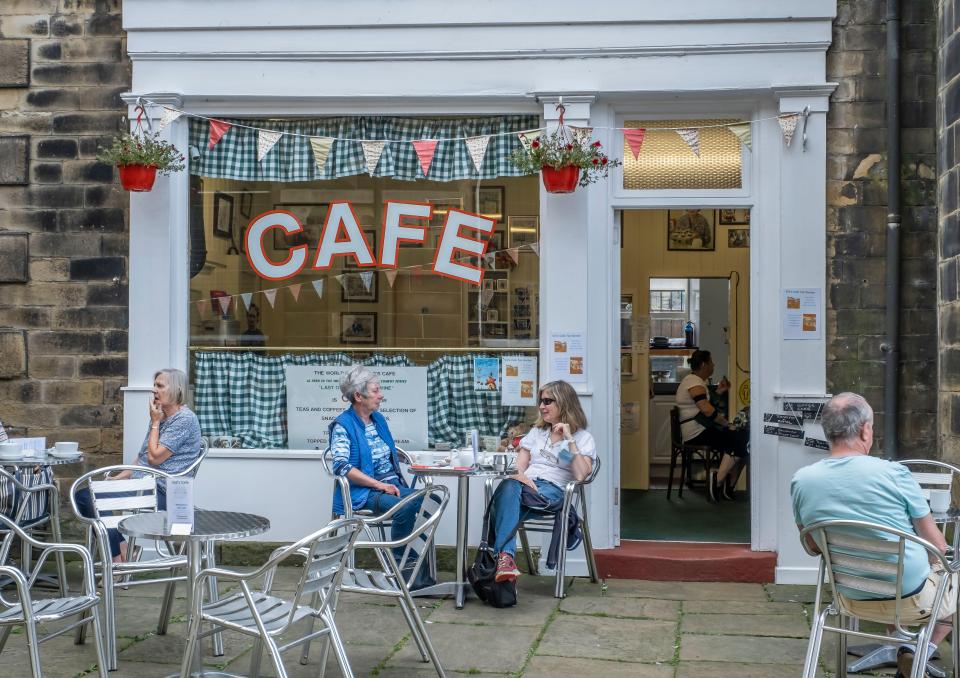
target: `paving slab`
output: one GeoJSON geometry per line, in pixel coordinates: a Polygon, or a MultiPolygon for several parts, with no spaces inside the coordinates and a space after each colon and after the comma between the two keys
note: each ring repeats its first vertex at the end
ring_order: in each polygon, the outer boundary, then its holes
{"type": "MultiPolygon", "coordinates": [[[[152,635],[129,646],[119,653],[118,659],[120,663],[132,662],[143,663],[157,662],[176,665],[181,662],[186,645],[187,623],[170,624],[169,632],[165,636],[152,635]]],[[[203,664],[209,666],[217,666],[228,663],[249,650],[253,643],[251,637],[226,630],[223,634],[224,640],[224,656],[215,658],[211,653],[209,641],[205,639],[203,643],[203,664]]]]}
{"type": "Polygon", "coordinates": [[[523,673],[523,678],[553,678],[566,675],[581,676],[601,676],[605,678],[672,678],[674,674],[674,667],[668,663],[648,664],[629,662],[621,662],[597,659],[580,659],[565,657],[538,656],[533,657],[523,673]]]}
{"type": "Polygon", "coordinates": [[[742,615],[765,614],[787,614],[804,616],[804,604],[787,602],[728,601],[719,602],[711,600],[688,600],[683,602],[683,610],[685,614],[731,614],[742,615]]]}
{"type": "Polygon", "coordinates": [[[439,622],[465,624],[487,624],[517,626],[531,626],[542,627],[549,615],[555,611],[560,600],[553,597],[554,579],[547,577],[533,577],[525,576],[520,578],[518,587],[517,606],[500,609],[487,605],[474,596],[469,596],[463,609],[457,610],[452,599],[440,600],[435,611],[429,617],[432,622],[439,622]]]}
{"type": "Polygon", "coordinates": [[[673,659],[677,623],[664,621],[608,618],[570,615],[563,615],[549,625],[535,655],[603,659],[636,662],[669,662],[673,659]]]}
{"type": "MultiPolygon", "coordinates": [[[[346,605],[341,603],[336,613],[335,622],[345,645],[370,645],[392,647],[410,632],[404,616],[399,606],[385,606],[358,604],[346,605]]],[[[294,628],[299,632],[290,636],[291,641],[298,635],[304,635],[305,630],[301,624],[294,628]]],[[[421,619],[429,618],[431,610],[420,610],[421,619]]]]}
{"type": "Polygon", "coordinates": [[[779,664],[737,663],[715,662],[689,662],[681,661],[677,668],[676,678],[729,678],[733,676],[740,678],[790,678],[799,677],[802,672],[802,666],[779,664]]]}
{"type": "MultiPolygon", "coordinates": [[[[460,624],[435,623],[429,625],[428,633],[444,668],[453,671],[473,671],[511,673],[519,671],[524,664],[531,648],[539,633],[539,629],[534,627],[513,626],[507,630],[491,626],[476,626],[470,627],[460,624]]],[[[400,651],[387,662],[387,668],[415,667],[423,668],[412,640],[408,640],[400,651]]]]}
{"type": "Polygon", "coordinates": [[[627,597],[650,598],[665,600],[691,600],[744,601],[767,602],[768,598],[761,584],[741,583],[693,582],[680,582],[621,580],[605,580],[605,591],[600,587],[573,587],[570,596],[593,595],[601,595],[605,597],[627,597]]]}
{"type": "MultiPolygon", "coordinates": [[[[771,601],[778,602],[790,602],[813,603],[815,600],[816,587],[811,585],[788,585],[766,584],[764,586],[771,601]]],[[[829,600],[829,593],[825,590],[822,598],[824,601],[829,600]]]]}
{"type": "Polygon", "coordinates": [[[782,638],[718,635],[684,634],[681,639],[680,655],[681,665],[686,661],[704,661],[741,663],[748,658],[751,663],[766,664],[787,664],[802,665],[805,656],[807,645],[806,639],[794,638],[782,638]]]}
{"type": "MultiPolygon", "coordinates": [[[[347,649],[347,656],[353,673],[357,676],[371,676],[389,653],[370,646],[355,646],[347,649]]],[[[293,649],[283,654],[284,668],[290,678],[315,678],[320,674],[319,654],[319,643],[315,648],[311,648],[310,660],[306,666],[299,663],[300,649],[293,649]]],[[[228,666],[227,671],[243,676],[249,675],[249,654],[228,666]]],[[[327,662],[325,676],[338,677],[342,675],[331,649],[327,662]]],[[[264,655],[259,675],[265,677],[272,677],[276,674],[269,659],[264,655]]]]}
{"type": "Polygon", "coordinates": [[[560,602],[560,610],[567,614],[633,618],[643,618],[675,621],[679,619],[681,601],[675,601],[633,598],[617,598],[569,597],[560,602]]]}
{"type": "Polygon", "coordinates": [[[809,638],[809,628],[806,621],[802,615],[763,615],[759,614],[747,615],[723,614],[685,614],[681,626],[681,632],[685,634],[721,634],[751,636],[770,636],[804,638],[809,638]]]}

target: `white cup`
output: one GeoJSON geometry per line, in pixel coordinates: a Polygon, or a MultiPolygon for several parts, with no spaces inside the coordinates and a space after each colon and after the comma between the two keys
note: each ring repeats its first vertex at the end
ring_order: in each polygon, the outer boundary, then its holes
{"type": "Polygon", "coordinates": [[[943,489],[944,490],[930,490],[930,495],[929,499],[931,511],[935,513],[944,513],[949,510],[951,503],[951,491],[943,489]]]}
{"type": "Polygon", "coordinates": [[[79,447],[77,442],[57,442],[55,445],[55,449],[57,453],[64,454],[74,454],[78,452],[78,447],[79,447]]]}
{"type": "Polygon", "coordinates": [[[18,442],[4,442],[0,444],[0,457],[7,458],[19,457],[22,453],[22,445],[18,442]]]}

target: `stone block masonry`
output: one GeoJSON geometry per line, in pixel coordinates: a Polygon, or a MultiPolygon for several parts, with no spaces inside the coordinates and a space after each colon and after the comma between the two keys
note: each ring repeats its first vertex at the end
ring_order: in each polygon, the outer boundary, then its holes
{"type": "MultiPolygon", "coordinates": [[[[887,181],[885,112],[886,36],[884,0],[839,0],[831,47],[827,59],[827,80],[838,83],[828,116],[827,213],[827,363],[828,391],[835,392],[850,390],[864,394],[876,410],[876,449],[883,450],[883,353],[885,301],[884,295],[887,181]]],[[[937,189],[936,98],[937,84],[936,54],[937,4],[932,0],[918,0],[901,4],[901,145],[902,235],[900,395],[900,456],[937,457],[936,367],[937,363],[936,275],[937,189]]]]}
{"type": "Polygon", "coordinates": [[[115,168],[98,162],[95,155],[124,124],[125,109],[119,95],[130,88],[130,69],[121,22],[121,0],[4,0],[0,18],[0,158],[0,280],[0,421],[16,435],[46,435],[52,440],[78,440],[84,449],[95,454],[94,464],[115,462],[122,451],[122,401],[119,387],[126,383],[128,311],[127,301],[128,197],[115,180],[115,168]]]}

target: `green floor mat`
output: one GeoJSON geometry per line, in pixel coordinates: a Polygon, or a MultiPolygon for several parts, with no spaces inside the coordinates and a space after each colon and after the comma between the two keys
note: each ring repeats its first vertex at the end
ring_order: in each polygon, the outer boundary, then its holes
{"type": "Polygon", "coordinates": [[[748,497],[743,492],[733,501],[710,502],[702,492],[685,489],[683,498],[678,498],[675,489],[669,502],[666,498],[666,490],[623,490],[621,510],[621,538],[635,540],[688,541],[738,543],[750,543],[750,506],[748,497]]]}

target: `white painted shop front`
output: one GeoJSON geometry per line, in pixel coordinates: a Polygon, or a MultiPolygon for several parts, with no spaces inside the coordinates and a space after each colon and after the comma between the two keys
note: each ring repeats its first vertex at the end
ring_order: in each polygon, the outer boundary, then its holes
{"type": "MultiPolygon", "coordinates": [[[[752,416],[750,539],[753,549],[778,552],[778,582],[811,581],[813,564],[801,552],[790,508],[788,482],[796,469],[817,459],[821,453],[792,440],[763,435],[762,412],[781,412],[783,398],[825,394],[825,340],[784,341],[779,310],[782,288],[825,288],[825,114],[832,85],[825,81],[825,58],[836,8],[833,0],[685,0],[673,3],[557,2],[512,3],[503,1],[457,5],[432,0],[404,4],[380,0],[350,5],[281,0],[266,5],[247,1],[125,0],[123,17],[133,69],[131,112],[138,97],[203,116],[262,119],[337,116],[493,116],[529,114],[555,125],[561,96],[569,124],[594,127],[594,136],[616,155],[624,144],[615,128],[637,120],[728,119],[752,121],[752,151],[744,153],[741,189],[628,190],[616,169],[608,179],[564,196],[540,191],[539,316],[540,380],[551,380],[548,339],[553,331],[586,332],[588,380],[577,386],[604,464],[589,494],[591,530],[596,548],[614,548],[620,540],[620,374],[621,210],[749,207],[752,225],[749,254],[749,364],[752,416]],[[790,148],[785,145],[775,116],[808,109],[810,113],[790,148]]],[[[124,402],[125,459],[132,459],[142,440],[153,370],[169,365],[190,370],[189,173],[160,179],[151,193],[131,194],[129,379],[124,402]]],[[[212,451],[198,480],[197,504],[266,514],[274,525],[266,540],[291,540],[315,528],[329,515],[331,485],[312,450],[241,449],[212,451]]],[[[182,149],[188,146],[188,118],[184,115],[163,132],[182,149]]],[[[454,542],[451,515],[440,531],[440,543],[454,542]]],[[[481,516],[480,491],[472,494],[471,516],[481,516]]],[[[147,105],[155,125],[162,109],[147,105]]],[[[470,541],[476,544],[479,527],[473,520],[470,541]]]]}

